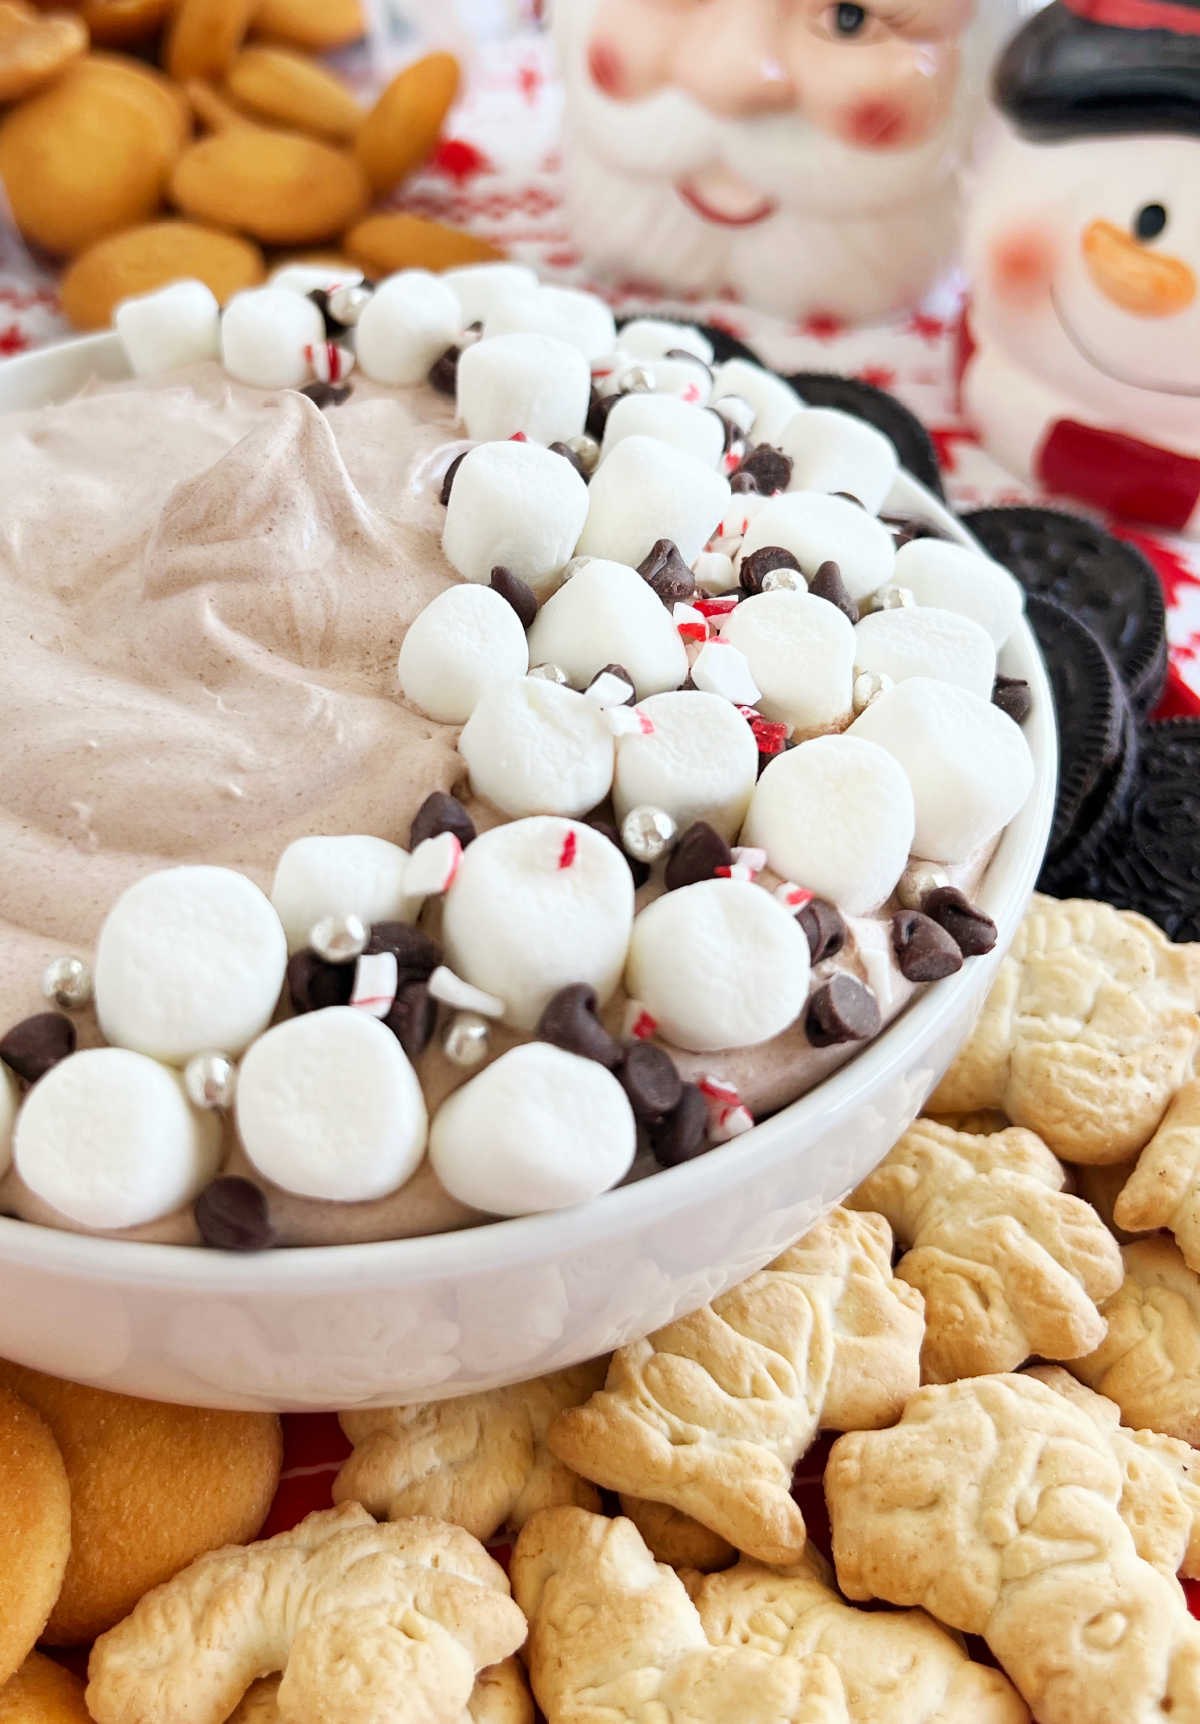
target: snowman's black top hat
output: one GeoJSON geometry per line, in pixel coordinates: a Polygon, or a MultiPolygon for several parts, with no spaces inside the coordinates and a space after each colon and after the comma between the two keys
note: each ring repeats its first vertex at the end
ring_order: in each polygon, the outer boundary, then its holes
{"type": "Polygon", "coordinates": [[[1185,133],[1200,136],[1200,0],[1057,0],[1027,23],[1002,55],[995,77],[995,98],[1025,136],[1052,140],[1133,132],[1185,133]]]}

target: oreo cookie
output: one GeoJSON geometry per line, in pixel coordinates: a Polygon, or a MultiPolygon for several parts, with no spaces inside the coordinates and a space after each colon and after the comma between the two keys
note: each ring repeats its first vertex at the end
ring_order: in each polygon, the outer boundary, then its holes
{"type": "Polygon", "coordinates": [[[810,406],[837,409],[866,421],[890,439],[897,449],[902,466],[937,497],[944,501],[945,494],[934,443],[923,423],[895,396],[862,381],[837,374],[806,372],[791,375],[786,379],[810,406]]]}
{"type": "Polygon", "coordinates": [[[1157,575],[1142,553],[1088,520],[1048,508],[990,508],[963,515],[962,521],[994,559],[1009,568],[1028,591],[1051,597],[1085,623],[1102,641],[1115,660],[1137,715],[1146,716],[1161,698],[1168,670],[1165,601],[1157,575]]]}

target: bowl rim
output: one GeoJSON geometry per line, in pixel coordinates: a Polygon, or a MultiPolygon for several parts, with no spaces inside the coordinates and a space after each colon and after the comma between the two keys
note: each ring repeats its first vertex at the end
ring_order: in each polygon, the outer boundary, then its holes
{"type": "MultiPolygon", "coordinates": [[[[1051,688],[1037,641],[1024,617],[1003,653],[1030,682],[1034,708],[1025,728],[1036,770],[1029,800],[1006,829],[976,897],[998,923],[997,956],[979,959],[912,1000],[869,1046],[787,1106],[716,1152],[627,1184],[575,1208],[489,1222],[448,1232],[357,1243],[295,1246],[244,1256],[208,1248],[101,1237],[0,1216],[0,1263],[101,1283],[132,1284],[205,1295],[264,1295],[351,1289],[374,1283],[405,1285],[561,1259],[568,1227],[573,1252],[600,1243],[607,1237],[664,1223],[737,1187],[744,1175],[795,1154],[795,1136],[819,1136],[819,1115],[846,1116],[909,1063],[914,1045],[931,1043],[973,990],[981,967],[994,971],[1024,915],[1042,864],[1054,813],[1058,765],[1057,729],[1051,688]]],[[[93,376],[109,380],[129,374],[118,337],[111,332],[78,338],[0,362],[0,413],[51,402],[93,376]]],[[[917,515],[968,548],[981,549],[949,509],[903,470],[884,507],[917,515]]]]}

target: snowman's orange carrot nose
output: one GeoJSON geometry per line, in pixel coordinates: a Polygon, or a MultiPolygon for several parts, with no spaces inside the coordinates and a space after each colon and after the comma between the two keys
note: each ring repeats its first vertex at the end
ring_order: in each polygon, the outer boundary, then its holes
{"type": "Polygon", "coordinates": [[[1106,220],[1096,220],[1084,232],[1082,245],[1090,277],[1103,294],[1122,309],[1141,317],[1167,317],[1185,310],[1197,296],[1198,286],[1195,271],[1183,260],[1149,248],[1121,229],[1106,220]]]}

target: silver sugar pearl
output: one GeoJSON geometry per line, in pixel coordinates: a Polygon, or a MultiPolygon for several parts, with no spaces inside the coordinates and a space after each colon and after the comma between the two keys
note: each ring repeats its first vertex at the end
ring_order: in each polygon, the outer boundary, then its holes
{"type": "Polygon", "coordinates": [[[911,590],[895,584],[886,584],[867,600],[865,609],[868,613],[914,607],[916,603],[915,596],[911,590]]]}
{"type": "Polygon", "coordinates": [[[184,1069],[184,1087],[190,1101],[198,1109],[227,1111],[233,1105],[236,1087],[237,1068],[233,1060],[224,1053],[214,1051],[197,1055],[188,1061],[184,1069]]]}
{"type": "Polygon", "coordinates": [[[621,827],[622,845],[628,856],[636,861],[647,864],[654,863],[666,854],[677,834],[677,824],[670,814],[660,809],[648,806],[633,808],[625,818],[621,827]]]}
{"type": "Polygon", "coordinates": [[[949,874],[943,869],[922,863],[910,865],[903,874],[897,887],[897,896],[900,903],[905,909],[918,911],[929,891],[950,886],[949,874]]]}
{"type": "Polygon", "coordinates": [[[586,432],[566,439],[566,447],[575,455],[584,474],[591,475],[595,470],[600,460],[600,446],[597,440],[586,432]]]}
{"type": "Polygon", "coordinates": [[[373,297],[371,290],[359,284],[337,286],[328,295],[328,307],[331,317],[344,326],[354,326],[373,297]]]}
{"type": "Polygon", "coordinates": [[[807,584],[802,574],[788,568],[779,568],[770,571],[764,576],[761,585],[761,591],[766,592],[778,591],[799,592],[807,591],[807,584]]]}
{"type": "Polygon", "coordinates": [[[617,391],[622,394],[630,393],[653,392],[655,388],[655,380],[653,372],[645,365],[633,365],[620,374],[616,380],[617,391]]]}
{"type": "Polygon", "coordinates": [[[569,682],[566,672],[560,666],[550,663],[542,663],[529,667],[528,676],[564,686],[569,682]]]}
{"type": "Polygon", "coordinates": [[[93,976],[89,964],[79,956],[63,955],[52,960],[43,972],[41,987],[43,998],[64,1010],[79,1010],[90,1004],[93,997],[93,976]]]}
{"type": "Polygon", "coordinates": [[[309,937],[309,946],[325,961],[334,964],[347,964],[356,960],[364,951],[369,939],[369,929],[359,916],[349,915],[325,917],[314,926],[309,937]]]}
{"type": "Polygon", "coordinates": [[[856,676],[853,688],[853,710],[856,715],[861,715],[881,695],[895,685],[893,679],[884,673],[862,672],[856,676]]]}
{"type": "Polygon", "coordinates": [[[488,1055],[490,1040],[490,1028],[487,1020],[479,1014],[460,1010],[451,1020],[445,1030],[442,1040],[443,1051],[452,1064],[461,1069],[471,1069],[479,1065],[488,1055]]]}

